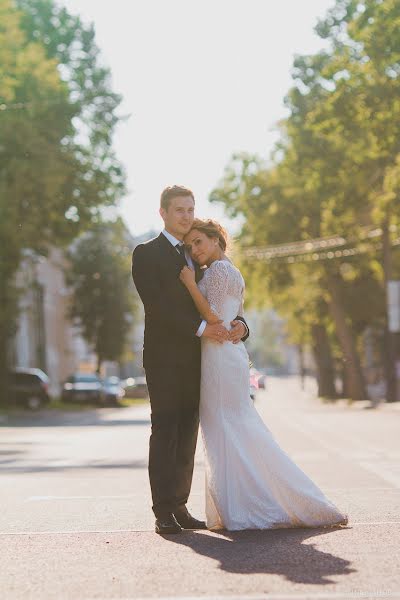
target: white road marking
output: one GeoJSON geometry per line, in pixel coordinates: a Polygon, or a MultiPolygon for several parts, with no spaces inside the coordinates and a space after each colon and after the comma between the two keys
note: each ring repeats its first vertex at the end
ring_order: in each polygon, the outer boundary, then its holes
{"type": "MultiPolygon", "coordinates": [[[[296,592],[249,595],[231,595],[193,596],[189,597],[185,596],[179,596],[179,600],[293,600],[329,600],[333,599],[340,600],[348,600],[351,598],[365,598],[369,599],[376,598],[383,598],[400,599],[400,591],[380,590],[370,590],[372,591],[354,589],[347,592],[324,592],[296,593],[296,592]]],[[[126,597],[121,597],[116,600],[149,600],[148,598],[126,597]]],[[[176,600],[177,596],[161,597],[157,596],[156,600],[176,600]]],[[[110,598],[105,597],[98,600],[110,600],[110,598]]],[[[90,600],[84,598],[81,600],[90,600]]]]}
{"type": "Polygon", "coordinates": [[[358,526],[359,525],[377,525],[396,524],[400,524],[400,521],[384,521],[370,522],[366,521],[368,522],[359,522],[349,523],[349,526],[354,525],[358,526]]]}
{"type": "MultiPolygon", "coordinates": [[[[61,496],[56,495],[30,496],[23,501],[27,502],[48,501],[53,500],[98,499],[115,499],[134,498],[138,496],[143,496],[143,492],[136,493],[115,495],[67,495],[61,496]]],[[[391,491],[400,493],[400,488],[396,487],[370,487],[372,488],[361,487],[357,488],[325,487],[324,490],[329,492],[354,491],[361,491],[365,492],[374,491],[391,491]]],[[[191,496],[200,496],[203,494],[199,492],[197,494],[192,492],[191,496]]]]}
{"type": "Polygon", "coordinates": [[[145,533],[154,532],[154,530],[147,529],[139,530],[117,529],[119,530],[74,530],[52,531],[44,531],[10,532],[0,532],[0,536],[6,536],[11,535],[15,536],[32,535],[60,535],[83,534],[107,534],[130,533],[145,533]]]}
{"type": "MultiPolygon", "coordinates": [[[[116,530],[83,530],[41,531],[0,532],[0,535],[5,536],[12,535],[16,536],[21,535],[60,535],[83,534],[109,534],[132,533],[154,533],[154,529],[118,529],[116,530]]],[[[359,522],[350,522],[347,527],[327,527],[315,528],[317,530],[322,529],[328,533],[333,531],[349,529],[353,527],[369,525],[400,525],[400,520],[398,521],[359,522]]],[[[313,528],[282,528],[281,531],[298,531],[303,529],[312,530],[313,528]]],[[[214,534],[210,530],[201,534],[214,534]]],[[[263,531],[278,531],[281,529],[271,529],[263,531]]],[[[246,530],[255,532],[257,530],[246,530]]],[[[239,532],[229,532],[232,533],[241,533],[239,532]]]]}
{"type": "Polygon", "coordinates": [[[25,502],[38,501],[59,500],[82,499],[112,499],[129,498],[133,498],[138,495],[144,495],[141,493],[139,494],[113,495],[95,495],[73,496],[31,496],[26,499],[25,502]]]}
{"type": "Polygon", "coordinates": [[[369,461],[360,461],[360,466],[379,476],[387,482],[399,488],[400,486],[400,470],[398,465],[394,463],[387,463],[380,461],[376,464],[369,461]]]}

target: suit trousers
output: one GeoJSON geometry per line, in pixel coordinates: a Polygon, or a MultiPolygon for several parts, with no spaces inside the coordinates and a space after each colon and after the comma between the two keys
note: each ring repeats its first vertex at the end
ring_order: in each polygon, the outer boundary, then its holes
{"type": "Polygon", "coordinates": [[[153,511],[156,517],[162,517],[168,513],[174,512],[177,508],[185,505],[189,496],[193,476],[194,458],[198,434],[199,420],[200,376],[200,360],[190,364],[181,366],[169,365],[146,365],[145,370],[151,405],[151,434],[149,448],[149,475],[153,505],[153,511]]]}

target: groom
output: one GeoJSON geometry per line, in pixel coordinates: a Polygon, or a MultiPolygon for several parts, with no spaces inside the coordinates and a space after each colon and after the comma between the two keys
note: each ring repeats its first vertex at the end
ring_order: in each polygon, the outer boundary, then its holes
{"type": "Polygon", "coordinates": [[[199,420],[200,376],[201,357],[200,337],[206,337],[220,343],[228,340],[234,343],[248,338],[248,330],[244,320],[239,317],[231,323],[232,329],[228,332],[221,322],[211,325],[201,319],[189,293],[178,277],[182,267],[188,265],[196,269],[197,276],[201,277],[201,272],[185,251],[183,241],[193,222],[195,202],[193,194],[189,189],[179,186],[165,188],[161,195],[160,214],[166,227],[159,236],[135,248],[132,259],[132,277],[145,308],[145,324],[143,360],[150,397],[152,430],[150,440],[149,463],[149,474],[155,518],[155,531],[160,534],[180,533],[184,529],[206,529],[206,524],[190,515],[186,507],[191,487],[199,420]]]}

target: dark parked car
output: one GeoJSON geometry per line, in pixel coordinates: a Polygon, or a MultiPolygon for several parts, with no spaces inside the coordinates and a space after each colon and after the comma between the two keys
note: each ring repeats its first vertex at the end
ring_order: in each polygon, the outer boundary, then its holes
{"type": "Polygon", "coordinates": [[[148,390],[146,379],[144,376],[138,376],[140,377],[126,379],[124,383],[125,395],[128,398],[148,398],[149,395],[148,390]]]}
{"type": "Polygon", "coordinates": [[[104,402],[107,404],[118,405],[118,401],[124,397],[125,391],[123,387],[119,378],[115,376],[110,376],[103,381],[103,392],[104,402]]]}
{"type": "Polygon", "coordinates": [[[38,409],[47,404],[50,400],[48,392],[49,378],[41,369],[33,368],[18,368],[9,372],[8,377],[8,396],[10,404],[17,406],[23,406],[32,410],[38,409]]]}
{"type": "Polygon", "coordinates": [[[77,373],[70,376],[63,385],[62,396],[62,400],[68,402],[80,401],[89,402],[94,402],[98,404],[103,404],[104,400],[103,393],[103,385],[99,377],[95,374],[77,373]]]}

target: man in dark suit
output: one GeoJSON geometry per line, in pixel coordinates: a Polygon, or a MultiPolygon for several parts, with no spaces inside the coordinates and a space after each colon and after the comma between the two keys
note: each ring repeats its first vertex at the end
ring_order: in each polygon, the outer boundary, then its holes
{"type": "Polygon", "coordinates": [[[179,278],[180,270],[187,264],[196,269],[197,276],[201,276],[200,269],[194,265],[184,249],[183,238],[189,231],[194,218],[194,195],[189,189],[179,186],[167,187],[162,193],[160,211],[166,227],[158,237],[136,247],[132,259],[132,277],[145,308],[145,326],[143,360],[150,397],[152,430],[150,440],[149,463],[149,473],[157,533],[178,533],[185,529],[206,529],[205,523],[192,517],[186,508],[191,486],[199,422],[200,372],[201,361],[200,337],[205,336],[221,343],[228,340],[235,342],[248,337],[248,330],[244,320],[239,317],[233,323],[229,333],[221,323],[210,325],[201,319],[189,293],[179,278]]]}

